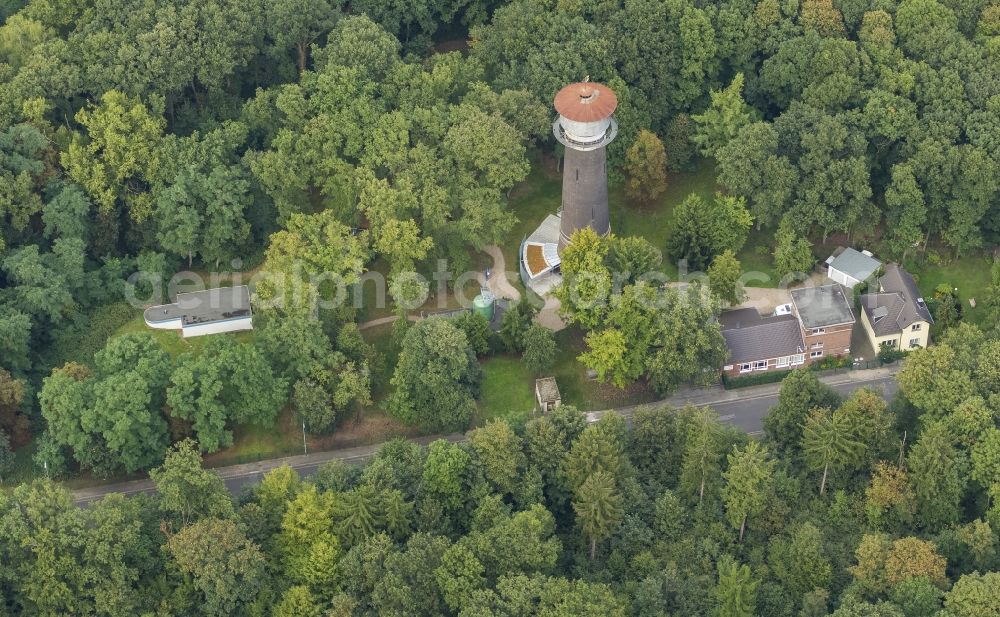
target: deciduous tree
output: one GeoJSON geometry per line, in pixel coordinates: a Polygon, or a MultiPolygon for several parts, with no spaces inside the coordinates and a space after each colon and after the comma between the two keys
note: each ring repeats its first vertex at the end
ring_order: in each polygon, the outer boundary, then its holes
{"type": "Polygon", "coordinates": [[[915,496],[906,471],[889,463],[881,462],[875,468],[869,485],[865,490],[867,516],[870,524],[879,529],[891,530],[909,523],[912,519],[915,508],[915,496]]]}
{"type": "Polygon", "coordinates": [[[944,605],[948,612],[958,617],[978,617],[997,613],[996,599],[1000,590],[1000,573],[992,572],[984,574],[976,572],[961,576],[951,590],[945,594],[944,605]]]}
{"type": "Polygon", "coordinates": [[[232,338],[222,337],[210,340],[203,351],[197,356],[188,355],[181,359],[171,378],[171,385],[167,393],[167,402],[173,415],[191,420],[201,449],[207,452],[212,452],[232,444],[232,424],[250,423],[265,427],[272,426],[280,407],[287,399],[288,386],[286,381],[273,375],[270,367],[259,350],[251,345],[236,343],[232,338]]]}
{"type": "Polygon", "coordinates": [[[779,135],[771,123],[755,122],[742,129],[735,138],[719,149],[716,154],[719,172],[719,182],[734,193],[745,197],[748,201],[750,211],[759,228],[763,225],[770,225],[779,221],[785,213],[799,181],[799,173],[791,161],[778,151],[779,135]]]}
{"type": "Polygon", "coordinates": [[[737,73],[728,87],[721,90],[711,90],[711,103],[704,113],[691,116],[697,128],[692,140],[703,155],[714,157],[725,146],[735,139],[741,130],[753,121],[755,112],[743,99],[742,94],[744,83],[744,73],[737,73]]]}
{"type": "Polygon", "coordinates": [[[732,250],[728,249],[714,257],[708,269],[709,285],[711,290],[723,301],[733,305],[741,303],[745,295],[740,279],[742,275],[742,267],[732,250]]]}
{"type": "Polygon", "coordinates": [[[230,518],[234,513],[232,500],[224,483],[216,473],[202,468],[202,460],[193,440],[183,440],[168,451],[163,464],[150,472],[150,477],[156,486],[161,510],[175,518],[182,528],[198,519],[207,517],[230,518]]]}
{"type": "Polygon", "coordinates": [[[746,206],[745,199],[720,194],[710,201],[706,201],[698,194],[689,195],[675,210],[675,224],[667,244],[667,250],[675,260],[686,259],[691,270],[704,270],[715,256],[727,250],[738,252],[745,242],[753,220],[746,206]]]}
{"type": "Polygon", "coordinates": [[[157,113],[151,111],[139,100],[116,90],[110,90],[101,96],[100,103],[81,110],[76,114],[76,120],[87,129],[87,137],[75,135],[67,151],[62,154],[62,163],[71,178],[85,190],[97,205],[102,216],[109,218],[120,203],[124,202],[132,219],[140,223],[152,213],[153,200],[149,191],[151,178],[157,171],[159,164],[158,148],[166,123],[157,113]]]}
{"type": "Polygon", "coordinates": [[[655,202],[667,189],[667,159],[663,144],[657,136],[650,131],[643,129],[639,133],[636,139],[626,152],[625,163],[625,171],[628,177],[626,185],[626,193],[629,199],[641,204],[649,204],[655,202]]]}
{"type": "Polygon", "coordinates": [[[826,550],[820,529],[811,523],[803,523],[790,531],[788,537],[780,537],[773,540],[770,545],[768,560],[776,576],[780,578],[793,598],[801,598],[811,590],[828,588],[833,574],[832,564],[826,550]]]}
{"type": "Polygon", "coordinates": [[[654,271],[659,267],[662,261],[662,253],[642,236],[616,236],[612,238],[609,256],[609,262],[614,276],[624,278],[630,283],[634,283],[637,279],[654,271]]]}
{"type": "Polygon", "coordinates": [[[167,540],[166,549],[180,570],[191,577],[194,588],[201,597],[203,611],[209,615],[229,615],[251,603],[260,590],[265,578],[265,558],[259,548],[247,539],[234,521],[207,517],[182,529],[167,540]]]}
{"type": "Polygon", "coordinates": [[[255,290],[265,307],[280,308],[289,313],[315,311],[321,298],[336,302],[340,294],[338,309],[343,309],[345,304],[342,294],[346,288],[358,282],[369,255],[367,231],[352,235],[351,228],[337,220],[334,212],[327,210],[310,215],[296,213],[291,215],[284,230],[272,234],[265,256],[265,269],[275,277],[261,281],[255,290]]]}
{"type": "Polygon", "coordinates": [[[925,349],[916,350],[909,358],[898,376],[901,391],[911,403],[934,418],[944,417],[959,405],[974,389],[969,375],[956,366],[954,350],[946,345],[938,345],[925,349]]]}
{"type": "Polygon", "coordinates": [[[820,381],[814,372],[801,369],[793,372],[783,380],[779,393],[777,405],[770,410],[764,421],[764,429],[768,437],[781,453],[796,453],[802,444],[802,430],[811,411],[815,408],[834,407],[839,403],[839,398],[834,391],[820,381]]]}
{"type": "Polygon", "coordinates": [[[725,362],[728,353],[717,318],[719,310],[718,303],[700,284],[689,284],[686,290],[668,288],[662,291],[663,296],[658,300],[664,308],[656,315],[660,322],[657,327],[656,350],[648,361],[647,372],[651,384],[660,395],[669,395],[685,382],[706,383],[714,379],[717,372],[725,362]]]}
{"type": "Polygon", "coordinates": [[[425,319],[411,328],[405,336],[397,365],[391,381],[395,389],[389,400],[389,409],[392,414],[406,422],[418,424],[427,430],[442,431],[462,429],[467,425],[472,413],[480,375],[479,366],[463,332],[444,319],[425,319]]]}
{"type": "Polygon", "coordinates": [[[469,433],[469,441],[483,469],[484,476],[496,492],[513,494],[517,488],[517,480],[521,475],[527,462],[524,457],[522,440],[504,420],[488,422],[484,427],[475,429],[469,433]]]}

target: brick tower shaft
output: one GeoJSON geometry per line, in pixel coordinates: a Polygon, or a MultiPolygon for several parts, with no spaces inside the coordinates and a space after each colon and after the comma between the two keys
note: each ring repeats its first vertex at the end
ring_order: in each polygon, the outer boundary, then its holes
{"type": "Polygon", "coordinates": [[[568,243],[574,232],[585,227],[590,227],[601,236],[607,235],[610,231],[607,180],[607,160],[605,147],[587,151],[567,147],[563,161],[562,206],[559,245],[560,252],[568,243]]]}
{"type": "Polygon", "coordinates": [[[617,135],[618,126],[612,116],[618,104],[615,93],[605,85],[585,81],[564,87],[555,95],[554,104],[559,115],[553,124],[553,135],[565,148],[563,168],[562,205],[558,246],[559,253],[569,244],[573,233],[588,226],[602,237],[610,232],[608,200],[606,147],[617,135]]]}

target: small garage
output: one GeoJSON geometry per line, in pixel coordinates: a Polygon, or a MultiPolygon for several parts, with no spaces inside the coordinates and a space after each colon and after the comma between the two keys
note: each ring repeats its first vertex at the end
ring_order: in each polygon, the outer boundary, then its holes
{"type": "Polygon", "coordinates": [[[851,289],[859,284],[872,278],[882,266],[882,262],[877,259],[868,251],[858,251],[852,248],[841,248],[840,248],[826,260],[827,268],[827,277],[832,281],[851,289]]]}

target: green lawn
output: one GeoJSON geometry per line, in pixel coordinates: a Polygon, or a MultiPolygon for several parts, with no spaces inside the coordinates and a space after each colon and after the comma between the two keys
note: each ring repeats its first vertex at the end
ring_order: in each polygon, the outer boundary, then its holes
{"type": "Polygon", "coordinates": [[[205,456],[205,465],[215,467],[237,464],[302,453],[302,435],[300,425],[295,421],[294,413],[290,407],[286,407],[279,415],[273,427],[263,427],[256,425],[238,425],[233,427],[234,442],[231,447],[205,456]]]}
{"type": "Polygon", "coordinates": [[[532,415],[536,407],[534,392],[534,377],[517,356],[502,355],[487,359],[482,363],[483,375],[476,424],[480,424],[487,420],[498,418],[503,418],[515,426],[523,425],[532,415]]]}
{"type": "Polygon", "coordinates": [[[510,208],[518,220],[501,244],[507,264],[508,270],[515,271],[519,258],[518,253],[521,241],[533,232],[545,217],[558,211],[561,201],[561,176],[545,166],[537,159],[533,161],[529,177],[511,191],[509,202],[510,208]]]}
{"type": "Polygon", "coordinates": [[[753,287],[778,287],[780,277],[774,267],[772,254],[774,241],[773,236],[774,230],[769,229],[757,230],[753,227],[744,246],[737,256],[740,261],[744,274],[751,274],[753,278],[747,280],[746,286],[753,287]]]}
{"type": "MultiPolygon", "coordinates": [[[[198,353],[211,338],[207,336],[196,337],[188,339],[183,338],[178,331],[149,328],[144,321],[141,310],[136,309],[135,317],[126,323],[115,332],[113,336],[118,336],[131,333],[150,333],[162,348],[172,356],[176,356],[186,352],[198,353]]],[[[239,342],[249,342],[253,337],[253,331],[232,333],[239,342]]]]}
{"type": "MultiPolygon", "coordinates": [[[[658,397],[642,380],[623,389],[587,379],[586,368],[576,358],[585,348],[582,332],[576,328],[569,328],[554,334],[560,351],[555,364],[549,374],[556,377],[563,403],[587,411],[626,406],[655,401],[658,397]]],[[[534,398],[534,377],[524,366],[519,357],[507,355],[488,358],[482,362],[483,378],[479,403],[479,421],[502,417],[516,424],[526,420],[536,405],[534,398]]]]}
{"type": "Polygon", "coordinates": [[[979,321],[984,315],[982,304],[982,296],[991,283],[991,272],[992,260],[981,254],[965,257],[935,266],[924,263],[908,262],[905,267],[916,279],[921,292],[928,297],[933,296],[934,289],[940,284],[944,283],[957,288],[962,303],[964,319],[973,322],[979,321]],[[977,308],[973,309],[967,301],[971,298],[977,299],[977,308]]]}
{"type": "Polygon", "coordinates": [[[667,240],[673,225],[673,212],[676,206],[693,193],[700,195],[705,199],[711,199],[717,190],[714,165],[712,161],[703,161],[695,171],[673,173],[669,174],[667,191],[653,204],[646,206],[640,206],[627,201],[622,184],[612,185],[609,189],[609,204],[611,227],[613,233],[620,236],[642,236],[658,249],[664,252],[664,263],[661,269],[671,277],[677,277],[677,266],[665,253],[667,240]]]}

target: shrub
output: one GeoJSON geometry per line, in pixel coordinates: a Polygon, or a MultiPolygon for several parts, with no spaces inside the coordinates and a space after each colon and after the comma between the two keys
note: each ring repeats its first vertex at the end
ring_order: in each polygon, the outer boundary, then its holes
{"type": "Polygon", "coordinates": [[[907,352],[894,347],[882,346],[878,353],[877,357],[881,364],[889,364],[897,361],[903,358],[907,352]]]}

